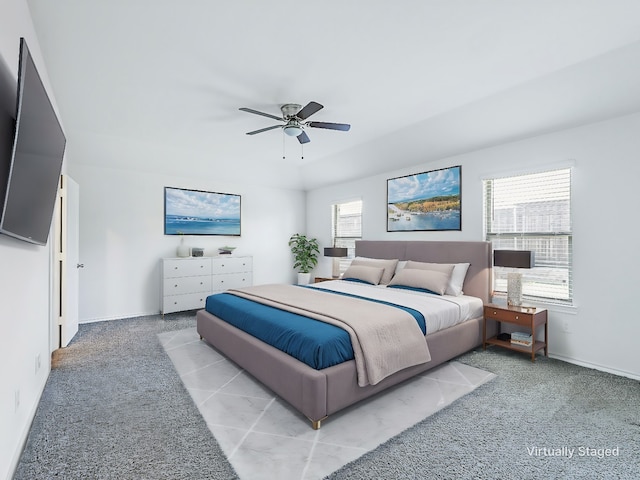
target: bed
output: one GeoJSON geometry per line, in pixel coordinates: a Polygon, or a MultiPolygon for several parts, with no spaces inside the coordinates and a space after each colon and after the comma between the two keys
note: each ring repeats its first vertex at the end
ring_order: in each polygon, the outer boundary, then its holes
{"type": "MultiPolygon", "coordinates": [[[[433,368],[482,344],[482,308],[476,308],[470,317],[461,322],[422,336],[428,353],[429,360],[400,369],[394,373],[382,375],[380,380],[371,383],[363,382],[356,359],[351,359],[323,368],[315,368],[242,330],[206,310],[197,311],[197,331],[204,340],[272,390],[310,420],[313,428],[318,429],[327,417],[345,408],[429,369],[433,368]]],[[[490,294],[491,262],[491,248],[489,242],[405,241],[357,241],[356,246],[356,257],[380,259],[397,259],[402,262],[407,261],[455,264],[463,262],[470,263],[462,287],[464,295],[482,303],[488,303],[490,294]]],[[[346,281],[330,282],[309,287],[297,287],[301,289],[313,290],[317,288],[341,290],[346,281]]]]}

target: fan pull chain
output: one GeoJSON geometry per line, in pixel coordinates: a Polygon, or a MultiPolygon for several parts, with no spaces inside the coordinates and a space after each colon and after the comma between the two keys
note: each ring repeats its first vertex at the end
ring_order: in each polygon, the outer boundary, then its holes
{"type": "Polygon", "coordinates": [[[301,146],[301,159],[304,159],[304,144],[300,144],[301,146]]]}
{"type": "Polygon", "coordinates": [[[283,150],[283,154],[282,158],[283,160],[286,159],[285,148],[285,137],[284,130],[282,131],[282,135],[283,147],[282,145],[283,150]]]}

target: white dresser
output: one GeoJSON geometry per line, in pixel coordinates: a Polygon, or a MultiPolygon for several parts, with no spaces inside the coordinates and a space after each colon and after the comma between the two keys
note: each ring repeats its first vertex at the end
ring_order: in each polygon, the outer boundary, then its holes
{"type": "Polygon", "coordinates": [[[206,297],[211,294],[233,288],[252,285],[252,256],[220,256],[212,257],[165,258],[161,262],[162,279],[161,286],[161,314],[204,308],[206,297]]]}

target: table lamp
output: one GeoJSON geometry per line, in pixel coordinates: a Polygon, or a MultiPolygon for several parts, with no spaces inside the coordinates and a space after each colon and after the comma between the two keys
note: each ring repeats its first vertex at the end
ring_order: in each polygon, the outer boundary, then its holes
{"type": "Polygon", "coordinates": [[[339,258],[343,258],[347,256],[348,252],[347,248],[337,247],[325,247],[324,250],[324,256],[333,258],[332,273],[332,278],[338,278],[340,275],[340,271],[339,258]]]}
{"type": "MultiPolygon", "coordinates": [[[[494,250],[493,255],[493,265],[496,266],[516,269],[529,268],[534,268],[534,252],[525,250],[494,250]]],[[[512,271],[507,273],[507,304],[510,306],[522,306],[522,273],[516,271],[512,271]]]]}

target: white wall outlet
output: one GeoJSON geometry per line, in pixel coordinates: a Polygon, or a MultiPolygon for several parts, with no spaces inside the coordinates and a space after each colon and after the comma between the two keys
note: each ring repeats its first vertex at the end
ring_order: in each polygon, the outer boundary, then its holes
{"type": "Polygon", "coordinates": [[[562,323],[562,331],[565,333],[571,333],[570,322],[569,320],[563,320],[562,323]]]}
{"type": "Polygon", "coordinates": [[[18,412],[20,404],[20,391],[19,389],[14,391],[14,394],[15,412],[18,412]]]}

